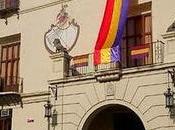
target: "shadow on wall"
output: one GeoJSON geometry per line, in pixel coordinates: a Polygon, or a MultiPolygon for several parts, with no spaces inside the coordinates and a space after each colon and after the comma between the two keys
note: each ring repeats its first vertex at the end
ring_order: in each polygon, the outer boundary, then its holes
{"type": "Polygon", "coordinates": [[[173,108],[170,108],[169,114],[170,112],[170,117],[173,121],[175,124],[175,107],[171,107],[173,108]]]}

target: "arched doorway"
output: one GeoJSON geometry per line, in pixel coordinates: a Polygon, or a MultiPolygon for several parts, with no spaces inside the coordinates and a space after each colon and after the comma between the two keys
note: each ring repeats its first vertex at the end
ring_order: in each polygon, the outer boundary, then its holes
{"type": "Polygon", "coordinates": [[[86,121],[84,125],[82,130],[145,130],[144,126],[142,122],[135,112],[134,112],[130,109],[125,106],[119,105],[108,105],[100,108],[91,114],[86,121]]]}

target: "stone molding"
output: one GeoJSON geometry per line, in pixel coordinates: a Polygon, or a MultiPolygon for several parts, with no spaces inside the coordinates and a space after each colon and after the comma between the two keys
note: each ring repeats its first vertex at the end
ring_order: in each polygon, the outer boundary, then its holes
{"type": "Polygon", "coordinates": [[[21,95],[23,104],[25,105],[26,104],[38,103],[42,102],[46,102],[48,99],[48,97],[52,94],[50,92],[46,91],[40,91],[40,92],[26,93],[22,93],[21,95]]]}
{"type": "Polygon", "coordinates": [[[27,93],[22,93],[21,96],[23,99],[26,98],[36,97],[43,96],[49,96],[50,94],[50,92],[46,91],[41,91],[43,92],[39,92],[27,93]]]}
{"type": "Polygon", "coordinates": [[[164,39],[175,38],[175,31],[171,31],[173,32],[167,32],[167,33],[162,35],[162,36],[164,39]]]}
{"type": "MultiPolygon", "coordinates": [[[[130,74],[139,74],[141,72],[147,72],[159,70],[163,70],[171,68],[174,68],[175,66],[175,62],[170,62],[172,63],[166,63],[150,65],[143,66],[130,68],[122,69],[120,73],[118,72],[120,71],[116,71],[119,73],[116,75],[115,75],[116,73],[114,69],[115,74],[111,72],[106,78],[102,76],[104,76],[105,75],[100,75],[100,76],[102,77],[97,79],[98,80],[105,80],[105,82],[107,81],[109,76],[111,76],[111,78],[117,80],[115,81],[119,80],[120,76],[119,75],[123,76],[122,77],[127,75],[130,74]],[[119,77],[116,76],[118,75],[119,77]]],[[[64,84],[74,82],[78,82],[88,80],[95,80],[95,78],[96,80],[95,73],[94,74],[88,75],[71,77],[67,77],[64,79],[58,79],[48,80],[48,83],[51,85],[60,84],[64,84]]],[[[98,73],[96,76],[98,77],[99,76],[98,73]]],[[[110,78],[109,80],[111,80],[110,78]]]]}
{"type": "Polygon", "coordinates": [[[19,11],[19,14],[24,14],[28,13],[42,9],[46,8],[60,4],[66,2],[73,1],[71,0],[56,0],[58,1],[48,3],[46,4],[35,7],[27,9],[26,9],[19,11]]]}
{"type": "Polygon", "coordinates": [[[38,103],[43,102],[47,102],[48,100],[48,98],[46,97],[44,98],[37,98],[33,99],[23,100],[23,101],[24,106],[26,104],[38,103]]]}
{"type": "Polygon", "coordinates": [[[51,60],[52,59],[56,59],[63,58],[71,59],[71,56],[65,52],[63,51],[64,52],[57,53],[50,55],[51,60]]]}

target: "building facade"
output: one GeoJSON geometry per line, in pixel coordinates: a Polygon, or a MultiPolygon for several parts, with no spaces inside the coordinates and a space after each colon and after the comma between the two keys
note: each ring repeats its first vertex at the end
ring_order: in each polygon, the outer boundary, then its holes
{"type": "Polygon", "coordinates": [[[0,0],[0,75],[0,105],[2,106],[0,112],[0,130],[93,130],[115,130],[119,129],[126,130],[130,129],[141,130],[175,130],[175,112],[174,105],[169,107],[165,99],[165,93],[169,87],[174,92],[175,77],[175,73],[173,69],[175,66],[175,28],[174,23],[175,13],[174,0],[129,0],[128,14],[121,45],[121,62],[116,63],[110,62],[110,63],[94,65],[93,62],[94,50],[105,10],[107,0],[100,0],[96,1],[90,0],[37,0],[33,1],[23,0],[0,0]],[[51,103],[51,117],[47,117],[44,106],[48,103],[51,103]]]}

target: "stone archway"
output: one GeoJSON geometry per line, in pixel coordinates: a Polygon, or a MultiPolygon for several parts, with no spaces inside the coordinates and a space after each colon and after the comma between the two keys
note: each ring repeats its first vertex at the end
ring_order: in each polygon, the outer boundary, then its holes
{"type": "Polygon", "coordinates": [[[82,128],[82,130],[145,130],[145,128],[141,120],[136,113],[127,107],[122,105],[116,104],[112,104],[110,105],[105,105],[99,108],[92,113],[91,114],[86,120],[82,128]]]}

